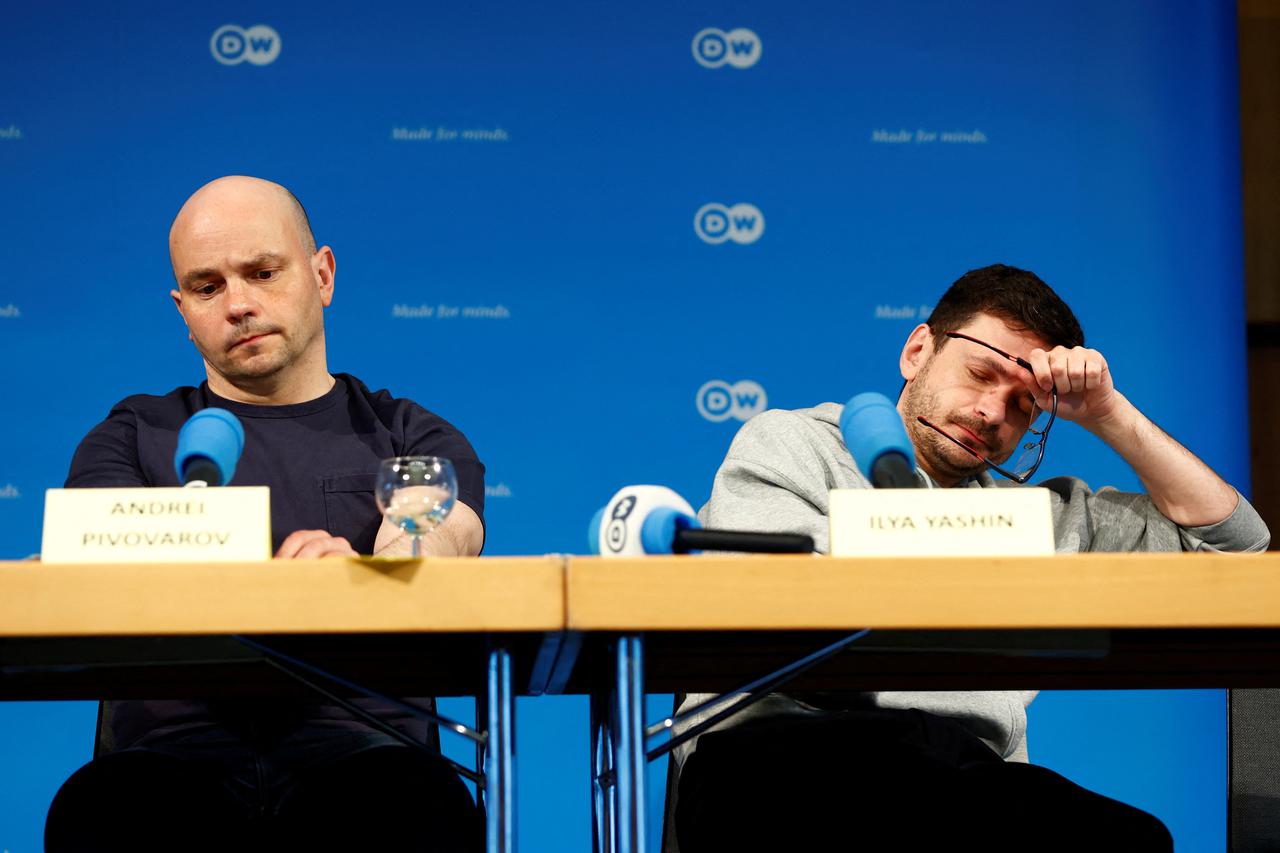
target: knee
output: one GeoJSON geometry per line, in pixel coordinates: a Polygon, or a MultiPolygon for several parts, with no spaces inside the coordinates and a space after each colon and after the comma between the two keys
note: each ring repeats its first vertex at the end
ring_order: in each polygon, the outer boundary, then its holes
{"type": "Polygon", "coordinates": [[[199,768],[173,757],[144,750],[127,750],[90,761],[65,781],[50,804],[45,827],[45,846],[47,851],[187,849],[217,849],[228,841],[224,834],[233,832],[236,803],[215,778],[201,773],[199,768]],[[193,842],[182,835],[201,836],[193,842]]]}

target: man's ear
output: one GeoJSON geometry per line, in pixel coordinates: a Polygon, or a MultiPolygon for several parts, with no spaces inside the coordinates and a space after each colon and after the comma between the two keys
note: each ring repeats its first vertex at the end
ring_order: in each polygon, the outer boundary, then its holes
{"type": "Polygon", "coordinates": [[[336,260],[331,248],[326,245],[319,248],[311,258],[311,266],[318,282],[322,305],[328,307],[333,300],[336,268],[336,260]]]}
{"type": "Polygon", "coordinates": [[[170,295],[174,302],[175,306],[183,320],[184,324],[188,329],[188,338],[193,341],[189,329],[189,325],[186,320],[183,312],[183,308],[181,294],[179,290],[175,289],[170,291],[170,295]]]}
{"type": "Polygon", "coordinates": [[[903,378],[909,382],[915,378],[934,351],[934,340],[929,326],[923,323],[916,326],[907,338],[900,356],[900,371],[903,378]]]}

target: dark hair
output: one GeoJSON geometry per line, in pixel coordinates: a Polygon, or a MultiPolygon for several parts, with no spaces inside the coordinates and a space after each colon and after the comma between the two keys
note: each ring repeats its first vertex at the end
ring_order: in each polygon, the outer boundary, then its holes
{"type": "Polygon", "coordinates": [[[1084,333],[1074,313],[1048,285],[1032,272],[1001,264],[996,264],[967,272],[950,286],[941,298],[926,321],[935,339],[935,348],[940,348],[948,339],[941,336],[947,332],[958,330],[980,313],[999,318],[1018,331],[1029,331],[1046,340],[1050,346],[1076,347],[1084,345],[1084,333]]]}

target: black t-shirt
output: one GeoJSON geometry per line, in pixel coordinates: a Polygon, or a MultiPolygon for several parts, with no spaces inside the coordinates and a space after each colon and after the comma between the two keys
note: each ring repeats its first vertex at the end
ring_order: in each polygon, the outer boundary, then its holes
{"type": "MultiPolygon", "coordinates": [[[[245,447],[229,485],[265,485],[271,488],[273,551],[294,530],[319,529],[347,539],[358,553],[371,554],[382,518],[372,494],[380,460],[403,455],[433,455],[451,459],[458,475],[458,499],[473,509],[483,522],[484,468],[467,439],[448,422],[410,401],[394,398],[386,390],[373,392],[352,375],[336,374],[334,387],[322,397],[304,403],[279,406],[250,405],[222,399],[206,387],[182,387],[164,396],[134,395],[120,402],[82,441],[73,458],[66,484],[67,488],[180,486],[173,462],[179,429],[194,412],[212,406],[234,412],[245,428],[245,447]]],[[[166,700],[109,702],[104,707],[103,747],[110,750],[173,738],[214,725],[241,731],[263,722],[278,732],[319,719],[349,730],[373,730],[334,705],[285,701],[239,701],[166,700]]],[[[356,703],[421,741],[428,735],[425,723],[368,699],[356,703]]]]}
{"type": "Polygon", "coordinates": [[[198,388],[182,387],[164,396],[136,395],[124,399],[84,439],[74,455],[66,487],[180,486],[173,462],[179,429],[192,414],[207,407],[224,408],[237,416],[245,428],[245,445],[230,486],[270,486],[273,550],[294,530],[314,529],[345,537],[358,553],[371,554],[381,517],[373,498],[374,484],[380,460],[396,456],[433,455],[451,459],[458,475],[458,499],[484,518],[484,468],[466,438],[450,423],[408,400],[394,398],[386,391],[371,392],[357,378],[337,373],[334,387],[320,398],[299,404],[271,406],[238,403],[216,396],[204,382],[198,388]]]}

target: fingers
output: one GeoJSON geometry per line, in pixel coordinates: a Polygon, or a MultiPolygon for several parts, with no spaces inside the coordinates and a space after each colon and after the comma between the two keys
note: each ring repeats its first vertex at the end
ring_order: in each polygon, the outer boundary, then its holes
{"type": "Polygon", "coordinates": [[[1090,360],[1086,365],[1086,369],[1085,373],[1086,379],[1086,388],[1090,389],[1102,387],[1108,374],[1108,368],[1104,358],[1098,353],[1098,358],[1090,360]]]}
{"type": "Polygon", "coordinates": [[[1071,391],[1071,379],[1069,371],[1069,364],[1074,350],[1065,350],[1060,354],[1058,353],[1059,347],[1049,353],[1049,361],[1053,383],[1060,395],[1071,391]]]}
{"type": "Polygon", "coordinates": [[[1041,391],[1049,391],[1053,386],[1053,381],[1048,352],[1039,348],[1035,348],[1028,355],[1027,360],[1031,364],[1035,382],[1041,391]]]}
{"type": "Polygon", "coordinates": [[[1037,407],[1043,410],[1047,410],[1051,404],[1051,397],[1049,392],[1053,387],[1054,383],[1047,351],[1036,347],[1028,354],[1027,361],[1031,364],[1033,377],[1027,380],[1027,387],[1032,391],[1037,407]]]}
{"type": "Polygon", "coordinates": [[[279,559],[306,559],[330,556],[358,556],[346,538],[332,536],[325,530],[299,530],[289,535],[282,543],[275,556],[279,559]]]}
{"type": "Polygon", "coordinates": [[[1108,367],[1105,359],[1100,352],[1082,347],[1069,348],[1057,347],[1047,352],[1039,348],[1032,350],[1027,359],[1032,366],[1036,383],[1043,392],[1056,387],[1059,394],[1083,392],[1103,387],[1108,375],[1108,367]]]}
{"type": "Polygon", "coordinates": [[[342,537],[327,537],[309,542],[301,548],[295,558],[308,559],[334,556],[355,557],[359,556],[347,540],[342,537]]]}
{"type": "Polygon", "coordinates": [[[295,558],[302,547],[309,542],[320,537],[327,537],[328,535],[325,531],[315,530],[300,530],[292,533],[284,540],[276,553],[276,558],[285,559],[295,558]]]}

